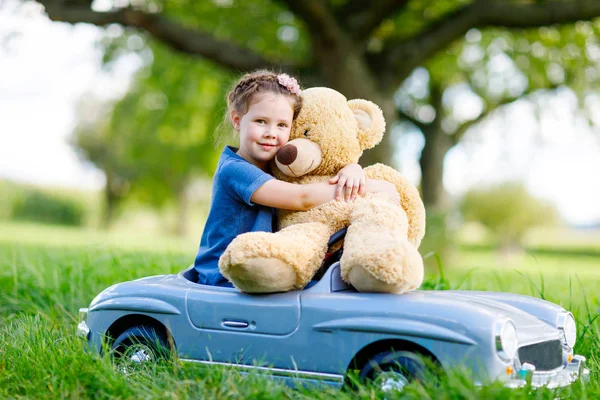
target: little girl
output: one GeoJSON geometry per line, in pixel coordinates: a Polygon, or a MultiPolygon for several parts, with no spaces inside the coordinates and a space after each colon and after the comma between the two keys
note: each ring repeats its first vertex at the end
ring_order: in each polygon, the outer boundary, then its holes
{"type": "Polygon", "coordinates": [[[253,231],[274,231],[275,221],[274,208],[293,210],[306,210],[341,197],[344,187],[346,201],[353,200],[357,195],[365,192],[365,178],[361,167],[357,164],[350,165],[341,170],[337,176],[326,182],[304,185],[293,184],[277,180],[270,174],[269,163],[275,156],[279,148],[287,143],[292,125],[302,106],[299,87],[295,79],[283,74],[263,70],[244,75],[227,96],[229,118],[235,130],[239,132],[239,148],[227,147],[223,150],[214,175],[211,207],[195,261],[195,268],[199,274],[199,284],[233,287],[218,270],[218,260],[230,242],[240,234],[253,231]]]}

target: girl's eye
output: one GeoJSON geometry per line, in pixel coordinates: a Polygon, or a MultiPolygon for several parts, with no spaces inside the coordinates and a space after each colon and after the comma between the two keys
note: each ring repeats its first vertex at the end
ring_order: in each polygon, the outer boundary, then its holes
{"type": "Polygon", "coordinates": [[[260,119],[259,118],[256,122],[260,124],[264,124],[266,122],[264,120],[260,119]]]}
{"type": "Polygon", "coordinates": [[[283,123],[281,123],[280,122],[279,127],[284,128],[288,127],[287,126],[287,124],[283,123]]]}
{"type": "Polygon", "coordinates": [[[303,134],[305,137],[309,137],[309,130],[307,130],[309,129],[305,130],[303,134]]]}

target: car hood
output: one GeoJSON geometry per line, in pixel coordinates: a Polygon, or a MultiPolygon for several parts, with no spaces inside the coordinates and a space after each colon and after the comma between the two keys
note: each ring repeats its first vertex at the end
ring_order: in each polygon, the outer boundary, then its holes
{"type": "Polygon", "coordinates": [[[430,291],[426,292],[430,296],[436,296],[443,299],[469,303],[472,307],[479,307],[499,316],[503,316],[511,319],[517,330],[520,345],[555,339],[561,336],[554,327],[549,325],[535,316],[511,305],[498,301],[486,298],[484,294],[473,293],[471,294],[459,293],[451,291],[430,291]]]}

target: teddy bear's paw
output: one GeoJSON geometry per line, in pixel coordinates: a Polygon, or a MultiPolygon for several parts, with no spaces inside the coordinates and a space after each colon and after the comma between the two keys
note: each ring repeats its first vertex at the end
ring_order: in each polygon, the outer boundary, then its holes
{"type": "Polygon", "coordinates": [[[241,291],[248,293],[268,293],[289,291],[295,289],[296,279],[296,273],[294,269],[286,263],[276,258],[258,257],[246,259],[243,264],[233,264],[229,266],[228,273],[228,279],[241,291]]]}
{"type": "Polygon", "coordinates": [[[342,278],[353,286],[359,291],[364,292],[401,293],[418,288],[423,280],[424,271],[422,258],[417,249],[409,241],[403,241],[395,249],[377,253],[377,247],[374,243],[370,248],[364,247],[350,251],[345,250],[341,260],[342,278]]]}
{"type": "Polygon", "coordinates": [[[385,293],[402,293],[405,286],[403,282],[393,283],[388,283],[374,277],[371,273],[361,266],[357,266],[352,268],[348,276],[348,280],[351,285],[360,292],[385,293]]]}
{"type": "Polygon", "coordinates": [[[374,276],[367,270],[361,266],[357,266],[350,271],[348,278],[349,282],[354,288],[360,292],[383,293],[400,294],[417,289],[421,284],[423,279],[421,273],[421,279],[417,276],[411,277],[407,277],[408,279],[393,283],[389,283],[379,279],[374,276]]]}

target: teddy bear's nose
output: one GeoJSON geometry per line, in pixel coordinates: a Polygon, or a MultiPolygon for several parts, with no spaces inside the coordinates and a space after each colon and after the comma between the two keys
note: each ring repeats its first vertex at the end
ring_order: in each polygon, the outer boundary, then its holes
{"type": "Polygon", "coordinates": [[[297,147],[292,144],[288,144],[279,149],[276,156],[278,162],[283,165],[290,165],[296,160],[298,152],[297,147]]]}

